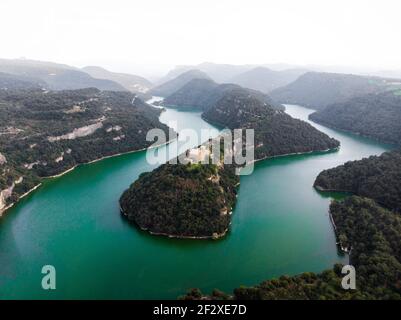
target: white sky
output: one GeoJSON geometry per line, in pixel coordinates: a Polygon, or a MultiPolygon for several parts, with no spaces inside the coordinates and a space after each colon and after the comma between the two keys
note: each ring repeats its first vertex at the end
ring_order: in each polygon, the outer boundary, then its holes
{"type": "Polygon", "coordinates": [[[15,58],[22,57],[60,62],[80,66],[97,64],[118,71],[150,70],[163,69],[179,64],[195,64],[206,61],[237,64],[280,63],[301,64],[342,65],[383,69],[401,69],[401,0],[338,0],[334,1],[312,0],[132,0],[95,1],[87,0],[0,0],[0,58],[15,58]]]}

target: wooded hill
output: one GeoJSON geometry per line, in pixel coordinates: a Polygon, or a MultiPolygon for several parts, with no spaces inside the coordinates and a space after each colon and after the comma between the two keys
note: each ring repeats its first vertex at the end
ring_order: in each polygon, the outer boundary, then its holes
{"type": "Polygon", "coordinates": [[[102,157],[140,149],[147,147],[152,143],[146,141],[146,134],[149,129],[160,128],[167,133],[169,129],[158,121],[160,110],[149,106],[128,92],[108,92],[95,89],[83,89],[70,91],[16,90],[0,90],[0,152],[1,156],[0,167],[0,191],[2,194],[0,207],[13,202],[21,195],[38,183],[42,177],[56,175],[81,163],[85,163],[102,157]],[[2,192],[7,189],[11,190],[11,195],[5,196],[8,192],[2,192]]]}
{"type": "Polygon", "coordinates": [[[165,164],[151,172],[142,174],[121,197],[120,204],[122,212],[129,220],[134,222],[142,229],[154,234],[182,238],[218,238],[224,236],[228,230],[231,219],[231,212],[236,200],[236,190],[239,179],[235,172],[233,167],[201,164],[193,163],[179,164],[165,164]]]}
{"type": "Polygon", "coordinates": [[[399,81],[391,79],[344,74],[313,72],[308,72],[286,86],[275,90],[270,93],[270,96],[279,103],[286,104],[294,104],[318,110],[323,110],[328,106],[337,103],[342,103],[354,97],[379,93],[399,87],[399,81]]]}
{"type": "Polygon", "coordinates": [[[203,118],[207,121],[231,129],[255,129],[255,159],[262,159],[275,156],[298,153],[303,153],[317,151],[324,151],[339,147],[339,142],[316,129],[308,123],[291,117],[283,111],[277,110],[267,104],[262,102],[246,91],[240,89],[231,91],[223,97],[212,107],[203,113],[203,118]]]}
{"type": "Polygon", "coordinates": [[[401,213],[401,189],[400,185],[401,177],[401,151],[393,151],[391,152],[386,152],[379,156],[373,156],[361,160],[348,162],[342,165],[332,169],[325,170],[318,175],[314,184],[317,189],[323,191],[343,191],[352,193],[356,195],[371,198],[387,208],[401,213]]]}
{"type": "Polygon", "coordinates": [[[389,91],[378,94],[373,94],[352,98],[344,102],[330,105],[324,109],[311,114],[309,118],[314,121],[333,128],[344,130],[374,139],[384,143],[388,143],[397,145],[401,145],[401,91],[389,91]]]}

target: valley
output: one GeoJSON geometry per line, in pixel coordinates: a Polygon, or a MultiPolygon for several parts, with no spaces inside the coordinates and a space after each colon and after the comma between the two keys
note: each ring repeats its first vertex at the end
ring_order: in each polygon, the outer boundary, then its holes
{"type": "MultiPolygon", "coordinates": [[[[4,215],[0,221],[0,259],[3,263],[0,272],[0,298],[36,298],[40,299],[69,298],[176,298],[192,287],[198,287],[204,292],[209,292],[215,288],[230,292],[240,284],[253,285],[263,280],[286,274],[298,274],[305,271],[319,272],[347,259],[337,251],[335,236],[327,213],[332,195],[328,196],[319,194],[313,187],[314,180],[320,171],[340,165],[347,161],[380,154],[392,147],[360,137],[326,128],[310,122],[315,127],[341,142],[341,150],[329,153],[301,155],[277,158],[257,163],[253,174],[242,178],[237,203],[233,215],[231,231],[219,242],[159,238],[137,230],[119,215],[118,199],[123,191],[143,172],[153,170],[146,161],[145,152],[132,153],[81,166],[59,178],[47,180],[38,190],[26,197],[4,215]],[[58,283],[65,289],[52,292],[42,291],[38,283],[40,268],[45,264],[54,264],[58,271],[58,283]],[[97,270],[96,278],[92,276],[95,265],[97,270]]],[[[177,120],[178,132],[189,125],[197,130],[213,127],[201,119],[199,111],[183,111],[168,108],[159,116],[162,123],[177,120]]],[[[293,117],[308,121],[308,115],[313,111],[297,106],[286,106],[287,112],[293,117]]]]}

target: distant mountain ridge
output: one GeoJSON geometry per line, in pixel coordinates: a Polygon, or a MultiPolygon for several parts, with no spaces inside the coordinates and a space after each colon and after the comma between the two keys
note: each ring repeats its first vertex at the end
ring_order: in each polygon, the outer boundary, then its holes
{"type": "Polygon", "coordinates": [[[152,87],[152,83],[148,80],[143,77],[136,75],[124,73],[118,73],[109,71],[101,67],[97,66],[88,66],[81,69],[90,75],[95,78],[100,79],[105,79],[114,81],[118,83],[128,90],[135,93],[145,93],[152,87]]]}
{"type": "Polygon", "coordinates": [[[166,106],[181,107],[179,108],[195,107],[204,110],[208,109],[227,93],[234,90],[242,90],[254,96],[263,102],[265,102],[277,109],[284,109],[284,107],[276,103],[267,95],[261,92],[255,90],[243,88],[236,84],[219,84],[209,79],[193,79],[178,90],[164,99],[163,104],[166,106]]]}
{"type": "Polygon", "coordinates": [[[72,90],[92,87],[100,90],[119,91],[127,91],[124,87],[114,81],[102,79],[96,79],[79,69],[67,65],[50,62],[39,61],[19,59],[12,60],[6,59],[0,59],[0,72],[7,73],[18,76],[30,77],[39,81],[44,81],[49,89],[54,90],[72,90]]]}
{"type": "Polygon", "coordinates": [[[321,110],[331,104],[343,102],[351,98],[368,94],[379,93],[387,90],[392,87],[395,80],[376,77],[370,77],[347,74],[308,72],[286,86],[275,90],[270,93],[271,97],[279,103],[288,104],[298,104],[312,109],[321,110]]]}
{"type": "Polygon", "coordinates": [[[278,87],[283,86],[293,81],[302,74],[307,72],[308,70],[294,66],[280,65],[255,65],[249,64],[243,65],[221,64],[206,62],[200,64],[191,66],[178,66],[170,71],[167,75],[160,80],[159,83],[163,83],[169,81],[174,78],[187,71],[195,69],[199,70],[205,73],[214,81],[218,83],[233,83],[252,89],[261,91],[266,93],[278,87]]]}
{"type": "Polygon", "coordinates": [[[296,69],[277,71],[269,69],[265,67],[257,67],[255,68],[240,74],[230,79],[229,83],[230,82],[240,85],[240,86],[260,91],[266,93],[268,93],[278,88],[286,85],[296,80],[296,79],[307,71],[300,69],[296,69]]]}
{"type": "Polygon", "coordinates": [[[148,93],[157,96],[166,97],[170,95],[180,89],[186,84],[190,81],[194,79],[210,79],[210,77],[205,73],[199,70],[194,69],[185,72],[181,74],[175,78],[160,85],[153,88],[148,93]]]}
{"type": "Polygon", "coordinates": [[[24,76],[13,75],[11,74],[0,72],[0,89],[6,90],[25,89],[35,89],[46,88],[47,86],[46,82],[42,81],[43,80],[28,77],[24,76]]]}

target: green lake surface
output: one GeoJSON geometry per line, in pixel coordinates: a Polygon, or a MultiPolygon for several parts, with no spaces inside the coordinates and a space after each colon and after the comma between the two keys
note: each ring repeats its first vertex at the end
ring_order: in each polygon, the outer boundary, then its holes
{"type": "MultiPolygon", "coordinates": [[[[264,280],[286,274],[291,275],[307,271],[318,272],[331,267],[334,263],[347,261],[347,257],[338,253],[332,226],[329,220],[328,209],[331,198],[327,195],[321,195],[312,187],[314,180],[320,171],[353,160],[384,152],[391,147],[364,138],[334,130],[312,123],[316,128],[341,141],[341,149],[336,152],[283,157],[258,162],[252,175],[241,177],[241,184],[237,204],[232,216],[231,230],[225,238],[217,241],[209,240],[182,240],[153,236],[139,230],[125,221],[120,215],[118,201],[121,194],[141,173],[155,168],[146,162],[146,152],[132,153],[81,166],[64,176],[48,180],[37,190],[22,200],[0,219],[0,299],[174,299],[193,287],[198,287],[207,294],[215,287],[228,292],[241,285],[254,285],[264,280]],[[56,268],[57,290],[46,291],[41,288],[41,270],[44,265],[52,265],[56,268]]],[[[178,131],[184,128],[199,130],[213,127],[202,120],[198,111],[183,112],[168,108],[161,116],[161,121],[167,123],[171,120],[177,120],[178,131]]],[[[287,106],[287,112],[294,117],[306,120],[312,110],[297,106],[287,106]]]]}

